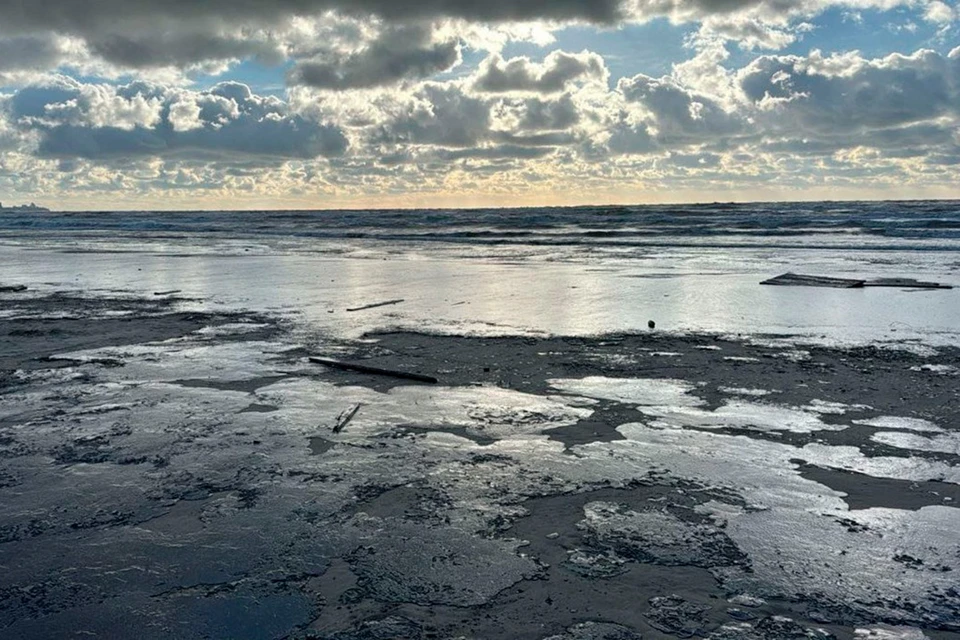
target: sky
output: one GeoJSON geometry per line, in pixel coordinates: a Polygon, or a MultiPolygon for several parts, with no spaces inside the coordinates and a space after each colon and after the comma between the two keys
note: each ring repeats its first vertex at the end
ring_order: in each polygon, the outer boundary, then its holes
{"type": "Polygon", "coordinates": [[[516,206],[752,200],[960,198],[960,9],[954,0],[208,0],[13,0],[0,3],[0,203],[34,202],[58,209],[239,209],[516,206]]]}

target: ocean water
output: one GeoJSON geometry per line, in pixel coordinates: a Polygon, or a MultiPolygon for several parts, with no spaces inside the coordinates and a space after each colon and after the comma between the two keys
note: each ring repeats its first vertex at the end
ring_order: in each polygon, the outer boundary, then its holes
{"type": "Polygon", "coordinates": [[[653,319],[659,330],[791,335],[822,342],[960,344],[960,291],[855,290],[761,287],[758,281],[787,271],[851,277],[916,277],[960,286],[960,201],[775,203],[459,210],[0,213],[0,281],[45,289],[121,290],[148,293],[177,289],[207,305],[260,309],[291,314],[312,329],[352,335],[383,328],[411,328],[470,334],[556,333],[576,335],[644,330],[653,319]],[[361,313],[347,313],[344,309],[402,297],[403,303],[361,313]]]}
{"type": "Polygon", "coordinates": [[[151,243],[189,246],[201,240],[207,243],[242,241],[261,243],[276,249],[320,252],[365,247],[390,251],[399,246],[437,249],[449,245],[471,252],[474,247],[496,248],[505,256],[510,248],[521,254],[565,255],[571,259],[606,252],[619,258],[641,257],[652,249],[684,247],[713,248],[844,249],[866,251],[957,251],[960,247],[960,201],[908,201],[904,202],[836,202],[623,206],[556,208],[433,210],[99,212],[3,212],[0,216],[0,238],[83,244],[88,242],[151,243]]]}

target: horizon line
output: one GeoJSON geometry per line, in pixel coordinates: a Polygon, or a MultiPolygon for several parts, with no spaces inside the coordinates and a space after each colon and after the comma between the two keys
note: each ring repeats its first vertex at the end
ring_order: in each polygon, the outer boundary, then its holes
{"type": "MultiPolygon", "coordinates": [[[[202,212],[211,213],[236,212],[258,212],[271,213],[294,212],[318,212],[395,211],[456,211],[509,210],[615,208],[633,207],[642,208],[651,207],[733,205],[790,204],[809,203],[883,203],[960,202],[960,197],[954,198],[900,198],[854,199],[740,200],[686,201],[646,203],[611,203],[564,205],[471,206],[467,207],[439,207],[435,206],[421,207],[412,206],[350,207],[282,208],[190,208],[168,209],[151,208],[111,209],[57,209],[34,203],[47,211],[22,210],[23,213],[69,213],[73,212],[94,213],[143,213],[147,212],[168,213],[202,212]]],[[[2,213],[13,212],[17,205],[0,209],[2,213]]]]}

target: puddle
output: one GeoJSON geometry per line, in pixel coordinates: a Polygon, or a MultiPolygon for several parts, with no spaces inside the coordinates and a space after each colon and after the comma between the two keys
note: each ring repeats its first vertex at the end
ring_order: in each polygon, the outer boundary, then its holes
{"type": "Polygon", "coordinates": [[[918,451],[937,452],[960,456],[960,434],[954,432],[928,437],[912,433],[894,432],[877,432],[870,436],[870,440],[883,444],[905,450],[918,451]]]}
{"type": "Polygon", "coordinates": [[[795,433],[810,433],[820,431],[836,431],[845,429],[845,425],[839,425],[824,423],[816,412],[769,404],[764,404],[730,399],[714,411],[708,411],[692,407],[643,407],[642,412],[655,419],[651,424],[675,427],[693,427],[707,429],[739,429],[766,432],[787,431],[795,433]]]}
{"type": "Polygon", "coordinates": [[[886,429],[893,429],[919,432],[938,433],[943,432],[943,429],[931,422],[923,419],[906,417],[885,416],[864,420],[854,420],[853,423],[856,424],[886,429]]]}
{"type": "Polygon", "coordinates": [[[579,379],[553,379],[548,381],[551,387],[564,393],[620,402],[626,404],[641,406],[660,405],[690,407],[702,405],[703,401],[691,395],[696,386],[684,381],[663,379],[629,378],[614,378],[595,376],[579,379]]]}

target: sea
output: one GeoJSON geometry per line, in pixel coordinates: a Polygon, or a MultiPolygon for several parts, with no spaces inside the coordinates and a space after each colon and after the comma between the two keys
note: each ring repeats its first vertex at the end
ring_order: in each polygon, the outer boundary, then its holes
{"type": "Polygon", "coordinates": [[[94,295],[156,295],[175,290],[187,306],[248,309],[288,315],[306,329],[353,337],[377,330],[398,329],[474,335],[590,335],[651,330],[674,332],[702,332],[836,344],[882,343],[910,348],[960,343],[960,290],[920,290],[905,288],[834,289],[760,286],[760,281],[786,272],[856,278],[908,277],[960,286],[960,201],[887,201],[879,202],[818,202],[444,210],[0,212],[0,284],[24,284],[36,293],[69,290],[94,295]],[[345,310],[397,299],[403,301],[355,313],[345,310]]]}

